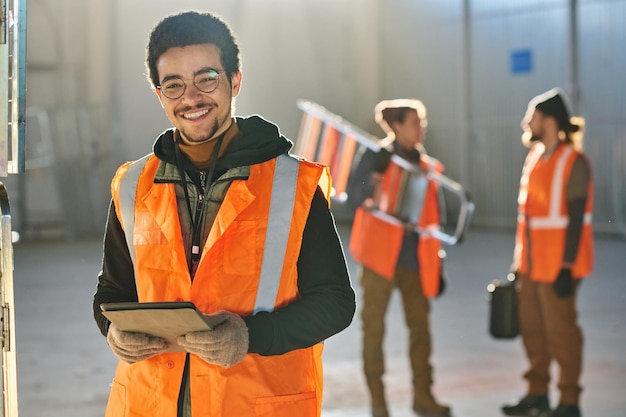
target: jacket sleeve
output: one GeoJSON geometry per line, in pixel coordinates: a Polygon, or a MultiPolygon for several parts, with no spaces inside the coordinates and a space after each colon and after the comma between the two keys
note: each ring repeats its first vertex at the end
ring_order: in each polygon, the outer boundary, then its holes
{"type": "Polygon", "coordinates": [[[578,157],[574,163],[567,185],[566,190],[567,209],[569,218],[569,222],[566,230],[565,249],[563,262],[573,263],[575,261],[583,226],[585,208],[586,206],[588,184],[590,180],[590,171],[586,161],[583,157],[578,157]]]}
{"type": "Polygon", "coordinates": [[[264,355],[278,355],[297,349],[309,347],[322,341],[346,328],[351,322],[356,309],[355,294],[351,284],[343,251],[333,218],[324,195],[318,187],[314,196],[304,231],[302,245],[297,265],[298,273],[298,287],[301,297],[296,301],[282,308],[272,312],[262,312],[252,316],[244,317],[250,336],[249,352],[264,355]]]}
{"type": "Polygon", "coordinates": [[[355,170],[350,176],[347,188],[347,202],[350,208],[354,210],[361,205],[368,198],[372,197],[377,183],[374,174],[380,174],[384,173],[391,159],[391,153],[382,148],[378,153],[367,149],[359,159],[355,170]]]}
{"type": "Polygon", "coordinates": [[[139,301],[135,282],[134,271],[124,232],[117,216],[113,202],[111,202],[109,209],[103,244],[103,258],[101,271],[98,275],[98,282],[96,292],[93,299],[93,312],[95,320],[102,334],[106,336],[110,323],[101,313],[100,304],[110,302],[139,301]]]}

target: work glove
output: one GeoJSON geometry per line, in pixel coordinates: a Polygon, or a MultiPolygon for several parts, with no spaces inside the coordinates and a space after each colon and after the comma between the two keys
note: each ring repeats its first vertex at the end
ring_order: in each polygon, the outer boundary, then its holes
{"type": "Polygon", "coordinates": [[[569,296],[573,292],[574,286],[573,280],[570,268],[562,268],[559,273],[555,282],[554,283],[554,289],[556,293],[559,298],[565,298],[569,296]]]}
{"type": "Polygon", "coordinates": [[[120,359],[130,364],[147,359],[152,356],[165,352],[167,349],[167,343],[164,339],[143,333],[128,332],[120,330],[115,324],[111,323],[107,335],[107,342],[116,356],[120,359]]]}
{"type": "Polygon", "coordinates": [[[221,311],[207,317],[212,321],[220,323],[212,330],[193,332],[188,333],[178,338],[176,342],[188,352],[195,354],[207,362],[227,368],[238,363],[243,360],[248,350],[249,340],[248,329],[245,323],[241,317],[235,314],[225,311],[221,311]]]}
{"type": "Polygon", "coordinates": [[[437,294],[436,297],[441,297],[444,293],[447,287],[447,274],[443,270],[442,268],[439,278],[439,289],[437,294]]]}

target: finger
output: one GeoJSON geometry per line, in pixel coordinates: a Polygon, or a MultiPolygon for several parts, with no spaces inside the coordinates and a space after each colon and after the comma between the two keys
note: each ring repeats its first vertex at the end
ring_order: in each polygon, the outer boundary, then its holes
{"type": "Polygon", "coordinates": [[[128,363],[131,364],[148,359],[152,357],[156,355],[154,353],[138,355],[132,354],[125,354],[119,353],[118,357],[128,363]]]}
{"type": "Polygon", "coordinates": [[[200,356],[208,355],[212,355],[221,350],[221,346],[203,344],[199,344],[179,343],[179,344],[186,352],[193,353],[200,356]]]}
{"type": "Polygon", "coordinates": [[[177,341],[178,345],[182,347],[186,351],[200,356],[209,355],[213,355],[221,349],[221,345],[212,343],[192,343],[187,340],[186,341],[184,336],[180,336],[177,341]]]}
{"type": "Polygon", "coordinates": [[[213,323],[220,323],[225,321],[229,318],[230,314],[226,311],[219,311],[219,312],[212,314],[206,315],[210,320],[213,323]]]}
{"type": "Polygon", "coordinates": [[[135,346],[131,346],[117,345],[116,350],[126,355],[132,355],[139,356],[152,355],[160,353],[167,349],[167,345],[165,344],[161,343],[157,345],[148,345],[140,347],[135,346]]]}
{"type": "Polygon", "coordinates": [[[147,343],[146,347],[152,349],[159,350],[167,348],[168,344],[168,343],[165,339],[158,337],[149,337],[148,343],[147,343]]]}
{"type": "Polygon", "coordinates": [[[116,326],[109,331],[113,333],[111,335],[118,344],[122,344],[126,346],[146,346],[163,347],[168,343],[164,339],[146,334],[147,333],[121,331],[116,326]]]}
{"type": "MultiPolygon", "coordinates": [[[[155,351],[161,351],[166,349],[168,345],[164,339],[156,337],[151,337],[141,334],[140,337],[121,337],[118,339],[114,339],[112,344],[117,346],[117,348],[125,352],[132,353],[130,352],[155,351]]],[[[136,334],[129,333],[127,335],[136,336],[136,334]]]]}
{"type": "Polygon", "coordinates": [[[149,336],[145,334],[141,333],[128,332],[124,331],[116,330],[112,335],[115,341],[121,344],[128,346],[138,346],[145,345],[149,343],[149,336]]]}
{"type": "Polygon", "coordinates": [[[120,358],[129,363],[133,363],[139,361],[147,359],[158,354],[163,353],[164,349],[159,349],[155,348],[136,350],[128,350],[120,347],[116,347],[112,349],[116,355],[120,358]]]}
{"type": "Polygon", "coordinates": [[[223,340],[223,339],[227,338],[229,334],[233,332],[234,326],[233,322],[230,320],[226,320],[218,326],[215,329],[211,331],[211,336],[212,340],[217,341],[223,340]]]}
{"type": "Polygon", "coordinates": [[[205,319],[211,326],[213,328],[219,327],[221,325],[229,319],[232,313],[230,313],[226,311],[220,311],[218,312],[213,314],[207,315],[205,315],[205,319]]]}
{"type": "Polygon", "coordinates": [[[184,335],[179,337],[179,339],[182,339],[182,343],[193,344],[213,344],[217,342],[214,331],[207,331],[190,332],[184,335]]]}

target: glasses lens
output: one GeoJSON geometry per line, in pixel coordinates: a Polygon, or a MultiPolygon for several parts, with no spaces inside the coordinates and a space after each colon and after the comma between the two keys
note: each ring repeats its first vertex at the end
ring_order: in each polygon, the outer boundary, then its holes
{"type": "Polygon", "coordinates": [[[219,81],[219,72],[212,69],[205,72],[198,74],[194,79],[194,83],[197,88],[202,92],[209,93],[213,91],[218,87],[219,81]]]}
{"type": "MultiPolygon", "coordinates": [[[[201,91],[207,93],[213,92],[219,86],[219,78],[220,72],[213,69],[208,70],[196,75],[193,81],[194,85],[201,91]]],[[[186,87],[186,82],[180,78],[176,77],[174,78],[170,78],[161,84],[160,89],[165,96],[170,99],[178,99],[184,94],[186,87]]]]}
{"type": "Polygon", "coordinates": [[[184,92],[185,88],[185,84],[183,80],[179,78],[172,78],[163,83],[160,88],[162,93],[167,97],[171,99],[176,99],[182,96],[184,92]]]}

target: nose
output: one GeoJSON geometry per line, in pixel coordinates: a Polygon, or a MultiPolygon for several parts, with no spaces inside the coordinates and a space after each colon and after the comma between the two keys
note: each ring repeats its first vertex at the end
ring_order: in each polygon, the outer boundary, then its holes
{"type": "Polygon", "coordinates": [[[190,103],[195,103],[201,100],[203,92],[199,90],[193,82],[187,82],[185,90],[182,97],[181,96],[182,101],[190,103]]]}

